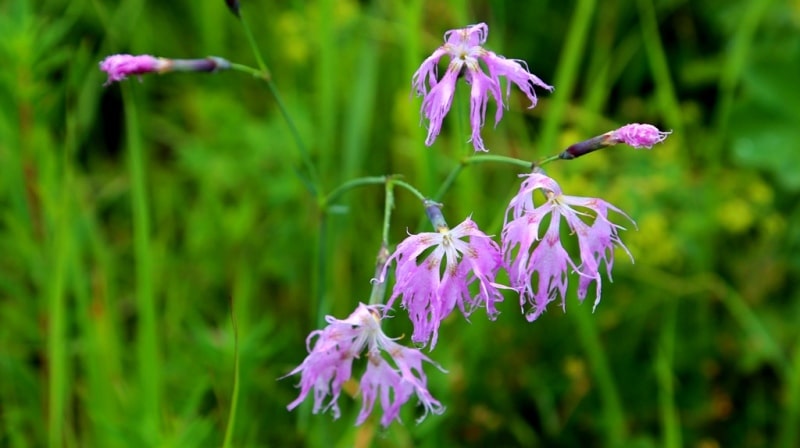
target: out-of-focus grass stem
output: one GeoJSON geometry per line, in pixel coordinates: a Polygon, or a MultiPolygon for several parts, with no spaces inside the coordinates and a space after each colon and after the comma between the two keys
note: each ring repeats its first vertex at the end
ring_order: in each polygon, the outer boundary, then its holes
{"type": "Polygon", "coordinates": [[[582,307],[576,307],[567,314],[573,318],[577,327],[579,339],[584,349],[597,384],[603,409],[603,428],[605,432],[606,439],[604,446],[619,446],[623,443],[626,436],[625,420],[620,398],[604,349],[599,341],[599,336],[594,321],[590,313],[589,307],[587,303],[582,307]]]}
{"type": "Polygon", "coordinates": [[[568,29],[565,34],[567,38],[556,70],[554,83],[555,89],[548,111],[544,116],[542,135],[538,147],[542,150],[547,152],[555,150],[557,135],[566,113],[567,106],[578,79],[579,67],[587,39],[588,32],[591,26],[596,4],[596,0],[580,0],[577,5],[568,29]]]}
{"type": "Polygon", "coordinates": [[[159,440],[159,417],[161,408],[160,391],[160,364],[156,321],[155,298],[152,276],[152,256],[149,209],[146,184],[145,157],[136,103],[135,88],[132,83],[127,83],[122,86],[125,120],[125,125],[131,185],[135,271],[135,290],[137,318],[137,333],[136,346],[140,385],[139,398],[141,405],[141,432],[146,441],[155,443],[159,440]]]}
{"type": "MultiPolygon", "coordinates": [[[[236,305],[239,293],[241,290],[241,282],[237,277],[237,281],[231,302],[231,323],[234,340],[234,368],[233,389],[227,424],[224,438],[223,447],[227,448],[231,447],[236,420],[238,401],[240,386],[240,366],[239,343],[239,331],[236,316],[236,305]]],[[[240,276],[243,274],[237,274],[240,276]]]]}
{"type": "Polygon", "coordinates": [[[65,335],[66,319],[66,299],[65,294],[66,262],[69,251],[69,207],[70,201],[67,195],[69,182],[67,174],[69,168],[65,165],[59,197],[53,204],[55,208],[54,227],[54,236],[52,242],[52,278],[49,284],[49,320],[48,343],[49,376],[48,387],[49,404],[48,413],[48,445],[53,448],[63,446],[65,414],[67,374],[66,333],[65,335]]]}
{"type": "Polygon", "coordinates": [[[673,300],[666,303],[666,314],[663,324],[659,341],[659,348],[655,364],[655,372],[659,387],[659,409],[662,428],[663,446],[667,448],[677,448],[682,446],[679,415],[674,401],[674,386],[673,363],[676,339],[675,337],[678,300],[673,300]]]}

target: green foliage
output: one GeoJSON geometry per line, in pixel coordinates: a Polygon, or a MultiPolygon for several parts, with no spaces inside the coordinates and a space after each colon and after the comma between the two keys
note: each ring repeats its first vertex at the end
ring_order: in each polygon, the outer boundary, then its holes
{"type": "MultiPolygon", "coordinates": [[[[242,12],[319,178],[315,196],[300,177],[308,169],[276,101],[262,80],[239,73],[145,75],[106,87],[97,63],[109,54],[128,53],[180,58],[215,56],[257,67],[241,24],[221,0],[170,2],[78,0],[8,0],[0,5],[0,407],[0,446],[388,446],[798,446],[800,421],[800,210],[796,207],[799,183],[800,97],[795,85],[800,66],[800,8],[797,2],[634,0],[559,2],[384,2],[240,2],[242,12]],[[602,197],[629,213],[639,225],[623,234],[637,264],[620,255],[597,312],[571,296],[564,315],[556,306],[534,323],[525,322],[511,293],[494,323],[478,311],[467,324],[459,315],[444,321],[433,358],[449,372],[429,371],[430,389],[449,409],[416,425],[417,408],[407,404],[401,423],[382,431],[375,417],[354,428],[361,398],[341,397],[342,419],[312,414],[308,403],[288,413],[298,378],[280,379],[306,356],[305,339],[327,313],[342,318],[368,297],[381,235],[384,193],[380,185],[351,190],[325,210],[319,198],[355,177],[397,174],[431,197],[471,147],[466,141],[467,91],[462,88],[437,143],[426,149],[416,98],[410,98],[410,77],[448,29],[484,21],[490,25],[488,47],[505,56],[526,60],[532,71],[557,88],[530,111],[515,91],[503,122],[483,131],[491,153],[534,160],[628,122],[652,122],[674,133],[650,152],[616,148],[547,167],[568,194],[602,197]]],[[[499,234],[505,207],[518,185],[517,167],[482,163],[466,167],[442,199],[449,223],[470,216],[490,233],[499,234]]],[[[423,210],[415,198],[398,189],[389,237],[393,245],[422,225],[423,210]]],[[[385,325],[390,335],[411,334],[404,309],[385,325]]]]}

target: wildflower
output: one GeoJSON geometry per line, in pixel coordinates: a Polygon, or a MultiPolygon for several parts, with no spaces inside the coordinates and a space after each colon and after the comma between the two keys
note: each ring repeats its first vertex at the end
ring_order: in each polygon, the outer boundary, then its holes
{"type": "Polygon", "coordinates": [[[552,91],[553,87],[545,83],[539,78],[529,72],[526,63],[520,60],[507,59],[483,48],[488,32],[488,27],[484,22],[461,29],[450,30],[444,34],[445,43],[424,61],[412,78],[412,84],[418,95],[424,97],[421,111],[429,121],[429,125],[426,145],[431,146],[440,132],[443,119],[451,107],[458,77],[462,76],[471,87],[470,102],[470,121],[472,132],[470,140],[476,151],[487,151],[481,138],[480,131],[484,124],[486,109],[490,95],[494,98],[497,108],[495,116],[495,126],[502,117],[504,106],[499,77],[503,76],[507,78],[506,100],[509,96],[512,81],[522,90],[531,102],[530,109],[536,105],[537,97],[534,88],[536,86],[552,91]],[[444,55],[449,55],[450,61],[446,72],[441,79],[437,79],[439,61],[444,55]],[[488,70],[488,76],[481,67],[482,61],[488,70]]]}
{"type": "Polygon", "coordinates": [[[526,175],[519,192],[511,201],[502,233],[502,247],[508,269],[511,286],[519,292],[521,306],[524,312],[527,303],[533,308],[525,314],[527,319],[532,322],[543,313],[550,302],[560,296],[562,309],[565,309],[565,296],[568,284],[568,269],[572,268],[579,276],[578,297],[583,302],[591,282],[596,282],[596,294],[595,307],[599,303],[601,294],[601,277],[599,273],[601,262],[605,263],[609,279],[614,257],[614,245],[619,246],[629,253],[617,234],[622,227],[608,220],[609,209],[631,219],[617,208],[602,199],[579,197],[564,195],[559,185],[552,179],[538,172],[526,175]],[[560,238],[561,217],[566,220],[568,227],[578,238],[580,254],[580,263],[576,264],[563,247],[560,238]],[[535,207],[532,196],[536,190],[542,191],[547,199],[541,206],[535,207]],[[551,215],[544,234],[540,238],[540,229],[547,215],[551,215]],[[535,275],[539,285],[532,285],[532,280],[535,275]]]}
{"type": "Polygon", "coordinates": [[[662,142],[672,132],[665,132],[661,131],[654,126],[649,124],[632,123],[624,126],[616,130],[611,132],[611,138],[614,143],[624,143],[635,148],[644,148],[651,149],[654,144],[662,142]]]}
{"type": "Polygon", "coordinates": [[[105,58],[100,64],[100,69],[108,74],[108,79],[104,85],[108,85],[115,81],[122,81],[130,75],[140,75],[150,73],[163,73],[177,71],[211,72],[223,69],[228,69],[232,66],[227,60],[216,57],[210,57],[202,59],[169,59],[144,55],[135,56],[126,54],[117,54],[105,58]]]}
{"type": "Polygon", "coordinates": [[[367,368],[360,382],[362,405],[356,424],[360,426],[371,413],[378,398],[383,412],[380,423],[386,428],[394,420],[399,420],[399,410],[414,394],[426,410],[419,420],[424,419],[429,413],[442,414],[445,408],[427,390],[427,378],[422,368],[423,360],[444,371],[443,369],[418,350],[402,346],[384,334],[380,326],[381,305],[365,305],[361,303],[347,319],[340,320],[330,316],[325,317],[328,324],[324,329],[313,331],[307,338],[309,354],[299,366],[285,376],[301,374],[299,396],[286,407],[291,411],[304,401],[313,388],[314,399],[313,414],[330,410],[335,420],[339,418],[340,412],[337,402],[343,386],[351,377],[353,360],[366,350],[367,368]],[[310,343],[315,339],[312,349],[310,343]]]}
{"type": "Polygon", "coordinates": [[[494,280],[503,262],[499,246],[469,218],[454,228],[449,230],[436,203],[428,201],[426,211],[438,232],[428,232],[410,236],[400,243],[389,259],[379,281],[383,281],[389,264],[396,261],[396,282],[386,307],[390,307],[398,297],[402,295],[402,306],[408,310],[414,329],[411,341],[424,344],[430,341],[432,350],[437,342],[439,325],[457,306],[466,318],[477,308],[485,306],[490,319],[494,319],[498,313],[495,304],[504,300],[494,280]],[[477,280],[478,284],[474,297],[470,292],[469,286],[477,280]]]}
{"type": "Polygon", "coordinates": [[[562,159],[573,159],[578,157],[603,148],[619,144],[624,143],[635,148],[644,148],[651,149],[652,146],[665,140],[671,132],[669,131],[661,131],[653,125],[633,123],[581,142],[571,145],[558,156],[562,159]]]}

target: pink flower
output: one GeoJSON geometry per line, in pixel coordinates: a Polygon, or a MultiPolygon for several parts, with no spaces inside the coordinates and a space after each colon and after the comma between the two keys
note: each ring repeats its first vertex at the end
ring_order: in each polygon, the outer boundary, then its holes
{"type": "MultiPolygon", "coordinates": [[[[411,341],[425,345],[430,339],[430,349],[434,348],[437,342],[439,325],[457,306],[466,318],[477,308],[485,306],[490,320],[497,316],[496,304],[504,299],[495,281],[496,274],[503,265],[500,248],[490,237],[483,233],[471,219],[467,219],[451,230],[444,223],[443,218],[437,227],[438,231],[412,235],[400,243],[389,259],[379,281],[383,281],[390,262],[396,262],[396,280],[392,295],[387,303],[387,308],[391,307],[397,297],[402,296],[402,306],[408,310],[414,328],[411,341]],[[475,295],[470,294],[469,286],[476,280],[478,284],[475,295]]],[[[428,207],[429,215],[431,211],[438,212],[438,207],[428,207]]],[[[430,216],[435,223],[442,216],[430,216]]]]}
{"type": "Polygon", "coordinates": [[[471,85],[470,104],[470,122],[472,130],[471,141],[476,151],[487,151],[481,138],[480,131],[484,124],[486,110],[490,95],[494,98],[497,108],[495,116],[495,125],[502,117],[504,106],[499,77],[503,76],[507,78],[506,100],[510,93],[511,83],[516,84],[526,95],[531,102],[530,108],[535,107],[537,100],[534,85],[552,91],[553,87],[545,83],[538,77],[530,73],[524,61],[507,59],[483,48],[488,32],[488,27],[484,22],[461,29],[451,30],[445,33],[445,43],[424,61],[412,78],[412,84],[418,95],[423,96],[422,112],[429,121],[428,135],[426,139],[426,145],[431,146],[440,132],[442,123],[452,104],[457,79],[463,74],[465,81],[471,85]],[[438,63],[445,54],[451,58],[448,67],[442,78],[438,80],[438,63]],[[481,67],[480,62],[484,63],[489,72],[488,76],[481,67]]]}
{"type": "Polygon", "coordinates": [[[623,126],[615,131],[610,132],[612,144],[624,143],[635,148],[644,148],[651,149],[654,144],[664,141],[671,132],[667,132],[661,131],[654,126],[649,124],[644,124],[634,123],[623,126]]]}
{"type": "Polygon", "coordinates": [[[108,79],[104,85],[108,85],[115,81],[121,81],[130,75],[140,75],[150,73],[163,73],[177,71],[210,72],[232,68],[230,62],[222,58],[212,56],[200,59],[173,59],[159,58],[147,55],[136,56],[125,54],[117,54],[105,58],[100,64],[100,69],[108,74],[108,79]]]}
{"type": "Polygon", "coordinates": [[[525,314],[528,320],[533,321],[545,311],[547,305],[560,296],[562,309],[565,309],[565,297],[568,284],[569,267],[579,274],[578,297],[584,300],[589,286],[593,280],[596,284],[596,295],[595,306],[599,303],[601,294],[601,278],[599,271],[601,262],[605,262],[607,275],[610,275],[614,257],[614,246],[619,246],[630,254],[618,236],[618,229],[624,229],[608,220],[608,211],[612,210],[630,219],[621,210],[600,199],[564,195],[559,185],[552,179],[540,173],[527,174],[518,193],[512,200],[508,208],[511,219],[507,216],[502,233],[502,246],[508,269],[511,286],[519,292],[521,305],[524,313],[526,303],[533,308],[525,314]],[[576,264],[563,247],[560,238],[561,220],[562,216],[573,234],[577,235],[580,252],[580,263],[576,264]],[[539,189],[547,199],[545,204],[534,206],[533,195],[539,189]],[[549,214],[549,222],[541,237],[540,226],[549,214]],[[534,277],[538,282],[537,286],[531,283],[534,277]]]}
{"type": "Polygon", "coordinates": [[[420,351],[400,345],[384,334],[380,326],[382,306],[360,304],[347,319],[339,320],[327,315],[328,324],[324,329],[313,331],[307,338],[309,354],[301,364],[287,375],[301,374],[300,395],[286,407],[291,411],[305,400],[313,388],[314,403],[313,414],[330,410],[335,420],[340,417],[340,411],[337,403],[344,383],[352,377],[352,361],[366,351],[367,367],[360,383],[362,406],[356,424],[360,426],[371,413],[377,400],[384,412],[380,423],[386,428],[394,420],[399,420],[399,410],[414,394],[426,410],[419,420],[424,419],[429,413],[442,414],[445,408],[427,390],[427,378],[422,368],[423,360],[444,371],[420,351]],[[316,338],[312,348],[311,343],[316,338]]]}
{"type": "Polygon", "coordinates": [[[659,143],[665,140],[671,132],[660,131],[655,126],[648,124],[641,124],[635,123],[626,125],[620,128],[583,141],[578,142],[571,145],[559,154],[559,158],[569,160],[576,158],[601,149],[623,143],[627,144],[635,148],[645,148],[650,149],[654,144],[659,143]]]}
{"type": "Polygon", "coordinates": [[[136,56],[125,54],[117,54],[105,58],[100,64],[100,69],[108,73],[108,79],[105,86],[115,81],[120,81],[125,79],[130,75],[139,75],[149,73],[158,72],[168,66],[167,60],[147,55],[140,55],[136,56]]]}

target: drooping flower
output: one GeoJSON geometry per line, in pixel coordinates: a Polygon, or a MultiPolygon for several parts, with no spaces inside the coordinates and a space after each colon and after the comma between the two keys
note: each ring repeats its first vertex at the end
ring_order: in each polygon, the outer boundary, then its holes
{"type": "Polygon", "coordinates": [[[621,127],[617,129],[571,145],[560,154],[558,158],[570,160],[606,147],[612,146],[623,143],[638,149],[643,148],[651,149],[653,145],[664,141],[672,131],[661,131],[653,125],[646,124],[633,123],[621,127]]]}
{"type": "Polygon", "coordinates": [[[390,308],[398,297],[402,297],[402,306],[407,309],[414,328],[411,341],[425,345],[429,340],[431,350],[436,346],[439,325],[457,306],[466,318],[478,307],[485,307],[490,320],[497,316],[496,304],[504,299],[495,282],[496,275],[503,264],[499,246],[469,218],[454,228],[449,230],[436,203],[428,202],[426,210],[437,231],[411,235],[399,244],[389,259],[379,281],[384,281],[387,268],[394,261],[396,265],[396,279],[392,294],[386,305],[390,308]],[[470,292],[470,284],[477,282],[475,295],[470,292]]]}
{"type": "Polygon", "coordinates": [[[504,105],[499,77],[507,77],[506,100],[510,94],[511,83],[516,84],[530,100],[532,109],[538,102],[534,86],[552,91],[553,87],[545,83],[538,77],[530,73],[524,61],[504,58],[482,47],[486,40],[489,28],[484,22],[461,29],[450,30],[444,34],[445,43],[423,62],[412,78],[412,84],[417,94],[424,97],[421,111],[429,123],[426,145],[431,146],[440,132],[443,119],[450,109],[455,91],[457,79],[462,75],[471,88],[470,101],[470,123],[472,131],[470,140],[476,151],[486,151],[480,132],[484,124],[489,95],[494,98],[497,108],[495,116],[495,126],[502,117],[504,105]],[[438,64],[441,58],[447,54],[450,58],[448,67],[442,78],[438,80],[438,64]],[[481,61],[488,70],[488,76],[481,67],[481,61]]]}
{"type": "Polygon", "coordinates": [[[142,55],[117,54],[107,57],[99,63],[100,69],[108,74],[108,78],[104,86],[116,81],[121,81],[132,75],[141,75],[149,73],[163,73],[177,71],[211,72],[230,68],[231,64],[227,60],[217,57],[209,57],[201,59],[171,59],[142,55]]]}
{"type": "Polygon", "coordinates": [[[330,410],[335,420],[340,416],[338,401],[343,385],[351,378],[353,361],[366,351],[367,366],[360,382],[362,405],[356,424],[361,425],[373,411],[375,402],[379,400],[382,411],[381,424],[386,427],[399,418],[400,408],[414,395],[425,408],[420,420],[431,414],[442,414],[445,408],[432,396],[427,387],[427,378],[422,367],[423,361],[430,363],[444,372],[442,368],[419,350],[402,346],[384,334],[380,325],[383,305],[365,305],[361,303],[347,319],[340,320],[330,316],[325,317],[328,324],[324,329],[314,331],[307,337],[308,355],[303,362],[286,376],[301,374],[299,396],[286,407],[291,411],[305,400],[313,388],[314,401],[313,414],[330,410]]]}
{"type": "Polygon", "coordinates": [[[545,311],[547,305],[559,296],[564,309],[570,267],[579,277],[578,295],[580,300],[584,300],[591,282],[596,282],[596,295],[595,306],[599,303],[601,295],[601,276],[599,272],[601,263],[605,263],[609,279],[614,259],[614,246],[619,246],[630,254],[619,237],[618,231],[625,228],[611,222],[607,213],[612,210],[630,220],[621,210],[601,199],[580,197],[564,195],[559,185],[552,179],[541,173],[526,174],[520,190],[510,203],[502,233],[502,247],[508,270],[511,286],[520,293],[520,304],[529,321],[533,321],[545,311]],[[572,233],[577,235],[580,254],[580,263],[574,262],[562,245],[560,229],[562,216],[572,233]],[[535,207],[533,195],[537,190],[542,192],[546,198],[546,203],[535,207]],[[540,228],[549,214],[549,222],[542,235],[540,228]],[[526,304],[532,308],[525,312],[526,304]],[[539,284],[533,285],[534,277],[539,284]]]}

